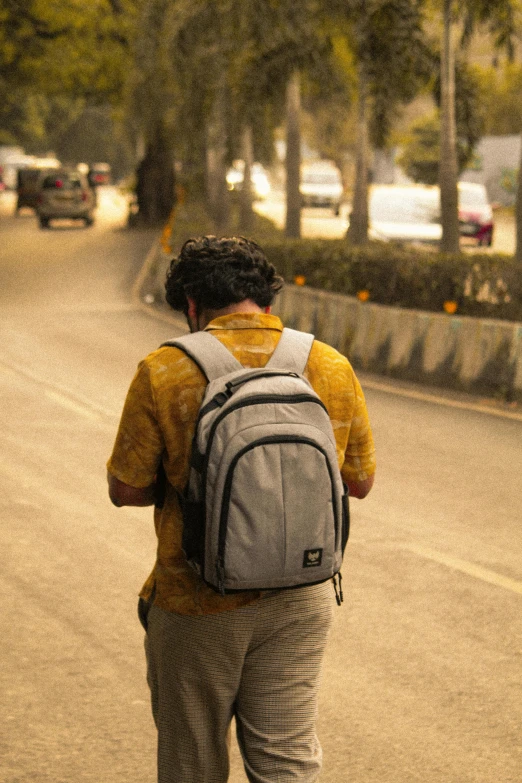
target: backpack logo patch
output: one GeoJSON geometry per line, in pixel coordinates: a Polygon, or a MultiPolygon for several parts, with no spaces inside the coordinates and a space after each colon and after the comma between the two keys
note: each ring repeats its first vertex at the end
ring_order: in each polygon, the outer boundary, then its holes
{"type": "Polygon", "coordinates": [[[316,548],[318,549],[306,550],[304,551],[303,564],[303,568],[317,567],[321,566],[323,550],[322,548],[316,548]]]}

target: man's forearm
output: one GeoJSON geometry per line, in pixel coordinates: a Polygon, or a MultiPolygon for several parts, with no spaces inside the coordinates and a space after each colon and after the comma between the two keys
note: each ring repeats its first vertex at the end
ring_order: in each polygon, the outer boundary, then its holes
{"type": "Polygon", "coordinates": [[[359,481],[352,481],[348,480],[347,484],[349,491],[349,496],[354,497],[361,499],[365,498],[368,494],[373,486],[375,474],[373,474],[365,480],[359,481]]]}
{"type": "Polygon", "coordinates": [[[112,503],[117,507],[126,506],[147,506],[155,504],[156,482],[144,488],[136,488],[126,484],[115,477],[112,474],[108,473],[109,496],[112,503]]]}

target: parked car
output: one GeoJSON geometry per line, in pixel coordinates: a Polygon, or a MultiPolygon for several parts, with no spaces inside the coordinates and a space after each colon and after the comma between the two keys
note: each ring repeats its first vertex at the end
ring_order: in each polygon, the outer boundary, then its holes
{"type": "Polygon", "coordinates": [[[15,209],[15,215],[23,208],[29,208],[36,210],[38,197],[40,192],[40,182],[43,170],[40,167],[33,166],[25,168],[18,169],[16,187],[17,199],[15,209]]]}
{"type": "Polygon", "coordinates": [[[9,146],[0,145],[0,165],[2,168],[2,179],[6,190],[15,190],[17,183],[17,173],[19,169],[36,165],[36,157],[31,155],[26,155],[21,147],[9,146]]]}
{"type": "Polygon", "coordinates": [[[111,178],[111,166],[107,163],[94,163],[89,168],[87,176],[91,187],[96,187],[110,184],[111,178]]]}
{"type": "MultiPolygon", "coordinates": [[[[256,162],[251,165],[251,179],[253,195],[256,200],[263,200],[269,195],[271,188],[268,176],[266,171],[262,164],[256,162]]],[[[226,178],[228,190],[232,192],[237,192],[241,190],[243,186],[245,165],[243,160],[235,160],[233,164],[227,171],[226,178]]]]}
{"type": "Polygon", "coordinates": [[[485,185],[465,182],[459,182],[459,221],[460,235],[476,239],[478,244],[488,246],[492,245],[494,227],[493,218],[493,210],[488,198],[485,185]]]}
{"type": "Polygon", "coordinates": [[[41,228],[48,228],[51,220],[64,218],[83,220],[86,226],[92,225],[94,221],[95,198],[92,189],[89,185],[86,177],[76,170],[70,169],[59,169],[55,171],[44,173],[40,180],[36,208],[41,228]]]}
{"type": "Polygon", "coordinates": [[[339,215],[343,194],[343,185],[340,171],[335,164],[329,161],[319,161],[303,165],[301,169],[301,176],[300,189],[302,206],[319,207],[326,207],[334,210],[335,215],[339,215]]]}
{"type": "Polygon", "coordinates": [[[369,205],[369,231],[371,238],[392,241],[432,243],[439,243],[443,230],[440,223],[440,200],[438,188],[434,186],[412,185],[399,186],[391,185],[375,185],[370,188],[369,205]]]}
{"type": "MultiPolygon", "coordinates": [[[[440,190],[438,186],[415,185],[396,186],[392,185],[373,185],[370,191],[369,206],[370,234],[372,238],[388,241],[412,241],[424,243],[438,243],[442,236],[442,230],[440,214],[440,190]]],[[[474,183],[458,182],[459,202],[459,224],[461,236],[476,239],[480,245],[491,245],[493,234],[493,212],[488,200],[485,187],[474,183]]]]}

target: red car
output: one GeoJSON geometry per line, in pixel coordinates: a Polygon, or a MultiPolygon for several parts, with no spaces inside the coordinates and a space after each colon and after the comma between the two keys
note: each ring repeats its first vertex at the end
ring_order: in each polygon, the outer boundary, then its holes
{"type": "Polygon", "coordinates": [[[486,188],[480,184],[464,182],[459,182],[458,186],[459,194],[459,228],[461,236],[476,239],[479,245],[491,246],[493,238],[493,211],[488,199],[486,188]]]}
{"type": "Polygon", "coordinates": [[[111,176],[111,168],[109,164],[105,163],[95,163],[89,168],[88,175],[89,184],[93,187],[110,184],[111,176]]]}

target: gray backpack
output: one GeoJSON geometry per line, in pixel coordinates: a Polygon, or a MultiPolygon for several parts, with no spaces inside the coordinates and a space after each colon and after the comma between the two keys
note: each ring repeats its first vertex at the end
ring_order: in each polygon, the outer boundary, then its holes
{"type": "Polygon", "coordinates": [[[299,587],[333,579],[338,603],[342,601],[339,571],[349,531],[348,495],[338,467],[334,434],[326,408],[303,374],[314,336],[285,328],[273,354],[265,368],[245,369],[224,345],[209,332],[197,332],[163,343],[181,348],[196,363],[209,380],[196,423],[188,482],[181,500],[183,515],[183,548],[189,562],[209,585],[221,593],[299,587]]]}

